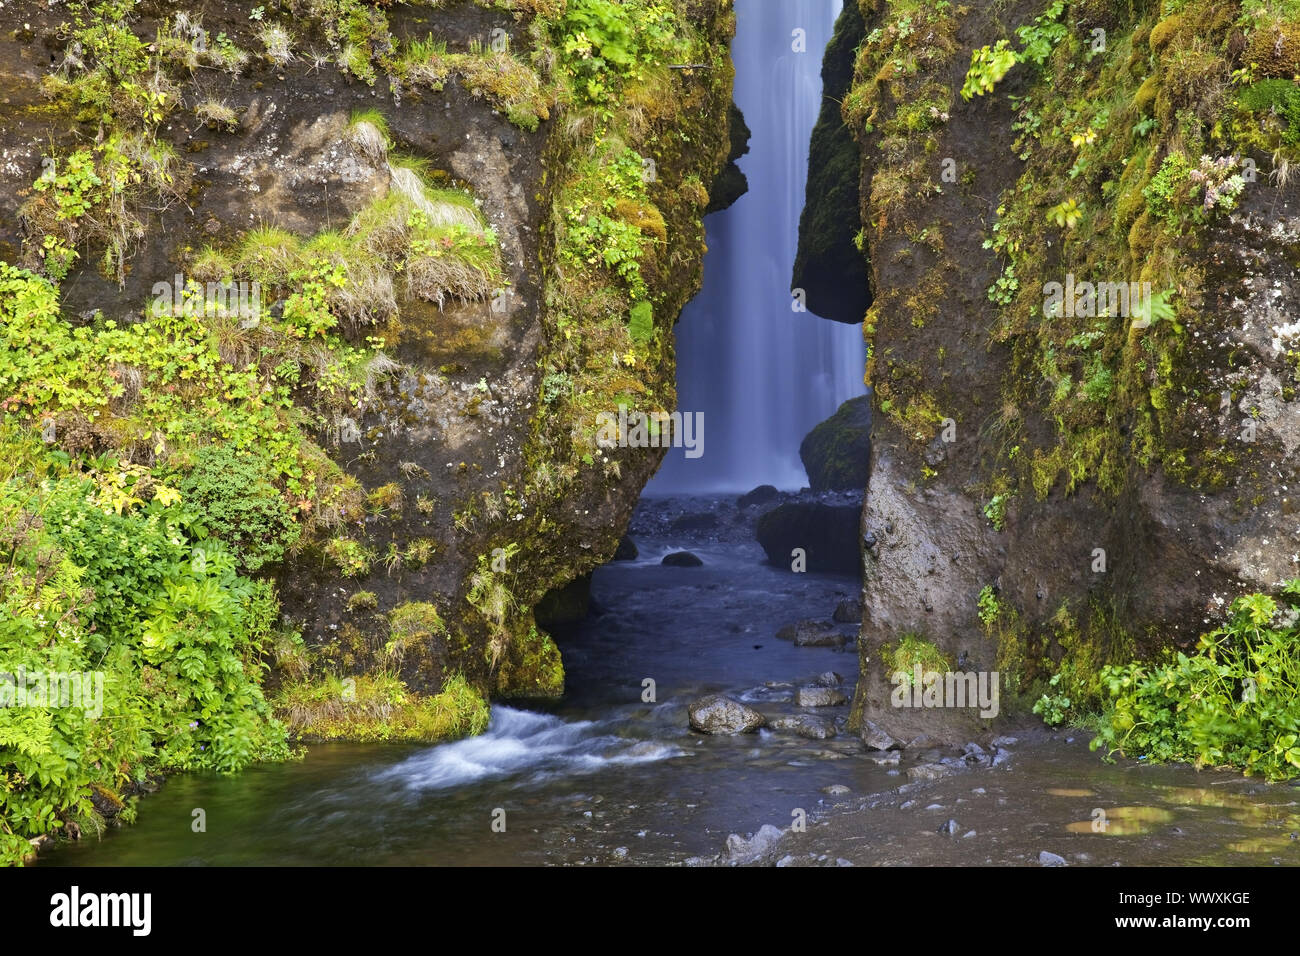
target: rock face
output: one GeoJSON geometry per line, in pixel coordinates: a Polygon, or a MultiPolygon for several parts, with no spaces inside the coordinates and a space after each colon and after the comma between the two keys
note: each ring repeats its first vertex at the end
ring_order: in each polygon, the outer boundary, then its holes
{"type": "Polygon", "coordinates": [[[823,104],[810,141],[806,199],[799,226],[799,244],[792,277],[792,289],[804,290],[808,311],[824,318],[851,324],[861,323],[871,300],[866,257],[854,242],[859,228],[853,216],[844,213],[859,207],[858,171],[862,160],[858,144],[842,119],[840,106],[853,80],[855,52],[866,32],[859,4],[850,2],[844,4],[822,64],[823,104]]]}
{"type": "Polygon", "coordinates": [[[1297,576],[1300,526],[1294,488],[1300,469],[1298,330],[1278,305],[1300,295],[1300,181],[1246,172],[1269,169],[1280,141],[1263,108],[1249,120],[1262,135],[1240,133],[1232,104],[1214,93],[1277,26],[1262,26],[1243,43],[1198,0],[1178,17],[1090,5],[1086,16],[1106,28],[1110,53],[1077,70],[1064,54],[1017,66],[988,94],[965,100],[959,93],[973,51],[1041,12],[1018,6],[1006,22],[984,10],[967,18],[884,0],[867,15],[866,37],[844,113],[862,149],[860,220],[870,254],[872,303],[866,321],[873,403],[870,486],[859,530],[865,573],[860,675],[852,717],[905,740],[925,730],[956,743],[989,728],[971,709],[894,707],[881,653],[904,632],[919,634],[968,670],[1000,673],[1003,712],[1026,707],[1054,671],[1066,664],[1083,686],[1104,664],[1152,654],[1163,644],[1190,648],[1237,596],[1297,576]],[[1131,115],[1144,117],[1144,138],[1099,122],[1083,151],[1056,134],[1019,135],[1010,96],[1027,97],[1026,115],[1044,115],[1103,94],[1132,97],[1131,115]],[[1053,312],[1052,285],[1126,283],[1156,309],[1097,306],[1079,294],[1053,312]],[[1221,51],[1204,84],[1180,85],[1177,52],[1194,47],[1221,51]],[[1242,188],[1220,204],[1203,183],[1236,172],[1242,188]],[[1086,208],[1086,217],[1051,220],[1042,209],[1086,208]]]}
{"type": "Polygon", "coordinates": [[[791,553],[796,549],[802,549],[806,559],[807,570],[858,573],[861,567],[857,530],[860,518],[859,509],[851,505],[833,505],[815,501],[785,502],[761,516],[756,527],[757,537],[772,564],[789,569],[796,558],[791,553]]]}
{"type": "MultiPolygon", "coordinates": [[[[63,13],[30,0],[12,0],[4,16],[31,28],[0,35],[0,88],[12,121],[0,134],[0,258],[63,280],[65,310],[135,325],[175,274],[215,284],[229,276],[261,287],[259,322],[209,328],[194,340],[221,342],[195,359],[221,386],[166,385],[169,403],[209,408],[211,420],[247,421],[239,402],[274,408],[281,427],[244,445],[274,444],[273,499],[291,503],[302,534],[290,558],[274,568],[282,617],[302,634],[306,652],[291,665],[306,680],[393,674],[415,695],[435,695],[458,673],[482,696],[557,695],[564,689],[560,653],[537,619],[555,622],[580,615],[584,576],[614,553],[641,489],[658,467],[665,450],[600,446],[592,410],[614,410],[629,387],[652,408],[674,407],[672,325],[701,282],[705,207],[733,200],[741,186],[706,188],[744,147],[744,123],[731,105],[733,11],[727,3],[676,6],[672,30],[706,69],[671,70],[661,49],[653,80],[609,72],[604,125],[571,121],[590,114],[589,92],[567,86],[561,3],[435,4],[417,13],[402,4],[356,4],[345,29],[318,4],[268,5],[264,23],[229,5],[197,17],[124,1],[114,43],[138,52],[118,62],[79,40],[63,13]],[[104,209],[78,223],[58,216],[53,194],[33,189],[47,151],[64,170],[81,122],[72,86],[84,79],[123,91],[99,118],[103,139],[132,144],[120,175],[144,186],[120,197],[120,242],[93,235],[104,209]],[[613,271],[549,227],[563,211],[590,203],[637,248],[632,273],[613,271]],[[598,325],[636,365],[612,371],[586,363],[586,332],[598,325]],[[67,231],[79,259],[47,264],[42,238],[48,227],[67,231]],[[271,25],[292,28],[293,49],[274,65],[261,38],[271,25]],[[165,90],[158,106],[125,113],[130,85],[165,90]],[[413,602],[431,623],[389,650],[413,602]],[[610,175],[631,153],[654,163],[653,178],[610,175]],[[433,63],[409,40],[427,34],[447,48],[433,63]],[[483,49],[488,35],[508,37],[508,50],[483,49]]],[[[215,433],[165,445],[149,370],[113,370],[134,390],[121,402],[59,428],[71,454],[117,449],[128,460],[184,474],[205,442],[236,444],[215,433]]],[[[635,0],[608,7],[626,34],[647,6],[635,0]]],[[[84,161],[103,164],[107,153],[87,148],[84,161]]]]}
{"type": "Polygon", "coordinates": [[[813,491],[859,491],[867,487],[870,475],[871,395],[847,400],[830,418],[816,426],[800,443],[800,456],[813,491]]]}
{"type": "Polygon", "coordinates": [[[697,731],[713,735],[730,735],[754,732],[766,724],[766,718],[759,712],[733,699],[720,695],[708,695],[693,702],[688,708],[690,726],[697,731]]]}

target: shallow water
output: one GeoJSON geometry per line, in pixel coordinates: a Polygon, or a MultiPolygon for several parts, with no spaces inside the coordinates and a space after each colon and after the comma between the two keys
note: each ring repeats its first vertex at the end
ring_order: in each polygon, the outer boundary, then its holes
{"type": "MultiPolygon", "coordinates": [[[[43,855],[43,865],[206,864],[444,864],[666,862],[716,852],[730,831],[789,824],[794,806],[812,811],[828,800],[820,789],[839,782],[861,792],[888,786],[895,778],[859,758],[863,747],[850,738],[817,742],[766,732],[734,738],[697,735],[687,727],[686,704],[704,692],[729,691],[771,714],[796,712],[790,701],[796,683],[834,669],[851,685],[856,669],[855,651],[797,647],[773,637],[774,630],[803,616],[829,617],[837,602],[857,591],[853,578],[793,574],[762,565],[762,551],[751,542],[705,543],[694,548],[705,567],[661,568],[658,559],[689,540],[643,540],[641,560],[601,568],[594,577],[593,596],[606,610],[558,638],[566,664],[568,694],[545,711],[497,705],[487,734],[437,747],[314,745],[302,762],[255,767],[235,777],[200,774],[176,776],[142,802],[139,823],[43,855]],[[206,833],[191,832],[193,809],[206,811],[206,833]],[[496,809],[505,810],[505,833],[491,829],[496,809]],[[643,702],[646,677],[655,681],[655,703],[643,702]]],[[[842,718],[847,707],[827,709],[842,718]]]]}
{"type": "MultiPolygon", "coordinates": [[[[593,577],[594,616],[558,636],[569,684],[565,698],[543,710],[497,705],[487,734],[439,746],[314,744],[303,761],[252,768],[237,776],[180,775],[140,803],[140,822],[42,855],[42,865],[320,865],[665,864],[718,853],[730,832],[752,833],[765,823],[789,828],[797,810],[807,811],[812,825],[781,849],[801,862],[848,861],[859,864],[1035,864],[1040,850],[1061,854],[1072,864],[1300,864],[1300,789],[1182,767],[1151,767],[1129,761],[1108,765],[1087,749],[1087,734],[1023,733],[1006,765],[909,785],[905,770],[926,755],[906,754],[898,767],[879,766],[852,736],[813,741],[768,731],[736,737],[708,737],[688,730],[686,707],[697,695],[718,690],[746,700],[771,717],[794,712],[793,689],[828,670],[840,673],[850,694],[857,666],[855,649],[801,648],[772,636],[779,627],[802,618],[828,619],[840,599],[857,594],[854,578],[788,572],[770,567],[738,521],[728,519],[712,537],[639,536],[641,558],[600,568],[593,577]],[[702,568],[664,568],[661,556],[687,546],[706,562],[702,568]],[[190,829],[196,807],[206,811],[206,833],[190,829]],[[960,826],[952,838],[936,831],[951,818],[960,826]],[[642,701],[646,678],[654,680],[655,702],[642,701]],[[847,795],[827,796],[830,785],[849,787],[847,795]],[[505,832],[492,830],[504,810],[505,832]]],[[[847,706],[819,710],[843,723],[847,706]]],[[[728,516],[730,506],[697,501],[728,516]]],[[[651,500],[642,504],[642,516],[662,506],[651,500]]]]}

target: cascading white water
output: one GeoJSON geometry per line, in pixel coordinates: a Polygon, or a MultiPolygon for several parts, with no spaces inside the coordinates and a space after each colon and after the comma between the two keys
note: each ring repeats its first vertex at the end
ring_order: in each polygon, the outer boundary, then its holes
{"type": "Polygon", "coordinates": [[[739,161],[750,188],[733,206],[706,219],[707,251],[701,292],[687,305],[676,328],[678,409],[704,413],[703,455],[689,460],[682,449],[671,449],[646,494],[745,490],[764,483],[795,490],[808,484],[797,450],[803,436],[847,399],[863,394],[864,346],[860,327],[792,311],[789,286],[805,192],[809,141],[821,104],[821,60],[842,4],[841,0],[735,0],[738,23],[731,53],[736,67],[735,100],[752,132],[750,152],[739,161]],[[804,52],[795,52],[796,30],[805,31],[804,52]]]}

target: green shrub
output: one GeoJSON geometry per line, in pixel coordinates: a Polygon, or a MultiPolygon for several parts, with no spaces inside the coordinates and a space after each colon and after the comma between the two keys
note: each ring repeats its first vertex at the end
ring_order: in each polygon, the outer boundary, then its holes
{"type": "Polygon", "coordinates": [[[1196,655],[1177,652],[1158,664],[1135,663],[1102,669],[1102,679],[1111,699],[1092,747],[1146,758],[1155,762],[1190,761],[1199,765],[1230,766],[1271,779],[1300,777],[1300,578],[1283,586],[1280,603],[1266,594],[1250,594],[1232,602],[1228,623],[1200,637],[1196,655]]]}
{"type": "Polygon", "coordinates": [[[200,512],[208,534],[228,544],[238,557],[242,572],[254,573],[282,559],[286,549],[297,541],[300,530],[287,503],[270,480],[272,471],[268,462],[255,452],[238,452],[226,446],[214,445],[200,451],[194,468],[180,485],[185,505],[200,512]]]}
{"type": "Polygon", "coordinates": [[[202,769],[234,772],[256,759],[279,759],[288,755],[284,728],[272,718],[257,683],[262,646],[279,614],[273,588],[239,576],[234,558],[219,541],[198,542],[190,530],[194,517],[158,486],[147,504],[140,474],[130,487],[113,461],[101,461],[93,480],[69,470],[65,461],[7,423],[0,426],[0,560],[9,568],[0,587],[0,669],[7,674],[77,675],[80,686],[98,688],[81,700],[18,699],[15,686],[2,687],[11,697],[0,709],[0,865],[24,862],[34,837],[62,831],[72,823],[99,828],[104,823],[95,807],[111,806],[128,821],[135,811],[116,794],[153,771],[202,769]]]}

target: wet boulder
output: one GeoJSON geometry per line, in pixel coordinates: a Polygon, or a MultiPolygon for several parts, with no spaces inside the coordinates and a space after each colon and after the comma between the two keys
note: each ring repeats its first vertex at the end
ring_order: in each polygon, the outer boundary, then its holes
{"type": "Polygon", "coordinates": [[[616,550],[612,558],[613,561],[629,561],[636,560],[639,555],[639,551],[633,539],[629,535],[624,535],[620,540],[616,550]]]}
{"type": "Polygon", "coordinates": [[[687,551],[681,551],[668,554],[661,560],[661,565],[672,567],[695,567],[702,566],[704,562],[697,556],[691,552],[687,551]]]}
{"type": "Polygon", "coordinates": [[[803,440],[800,446],[800,456],[813,491],[861,491],[867,487],[870,470],[871,400],[870,395],[848,400],[832,416],[815,427],[803,440]]]}
{"type": "Polygon", "coordinates": [[[695,701],[688,707],[690,727],[703,733],[717,735],[730,735],[755,732],[766,724],[766,719],[761,713],[731,698],[721,695],[708,695],[695,701]]]}
{"type": "Polygon", "coordinates": [[[794,501],[784,503],[765,513],[758,520],[756,530],[758,540],[773,565],[793,570],[792,563],[798,560],[797,548],[806,562],[806,570],[860,574],[861,568],[858,534],[861,506],[849,504],[836,505],[815,501],[794,501]]]}
{"type": "Polygon", "coordinates": [[[737,501],[737,506],[742,509],[756,505],[766,504],[780,497],[780,492],[774,485],[766,484],[756,487],[749,492],[739,497],[737,501]]]}
{"type": "Polygon", "coordinates": [[[783,831],[770,824],[764,824],[757,833],[748,839],[734,833],[728,836],[722,857],[725,862],[732,865],[755,864],[771,858],[783,835],[783,831]]]}
{"type": "Polygon", "coordinates": [[[896,750],[902,746],[899,742],[871,721],[863,719],[860,736],[864,744],[872,750],[883,751],[896,750]]]}

